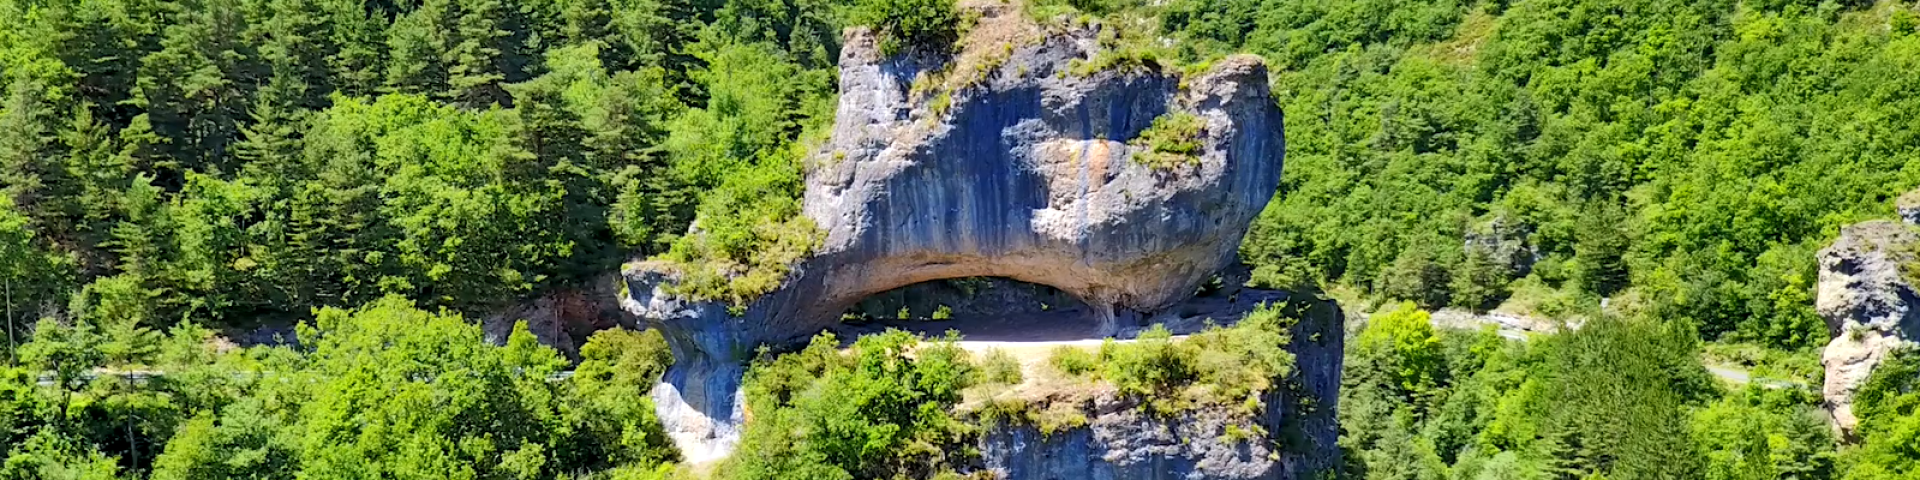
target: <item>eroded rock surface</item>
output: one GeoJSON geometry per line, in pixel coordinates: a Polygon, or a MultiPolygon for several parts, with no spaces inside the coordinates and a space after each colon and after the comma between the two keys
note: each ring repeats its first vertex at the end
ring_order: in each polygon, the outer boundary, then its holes
{"type": "MultiPolygon", "coordinates": [[[[921,282],[960,277],[1002,277],[1054,287],[1082,300],[1096,314],[1103,334],[1124,334],[1150,316],[1190,296],[1208,277],[1233,261],[1249,223],[1276,192],[1284,151],[1281,113],[1270,96],[1266,66],[1255,56],[1230,57],[1191,77],[1138,67],[1074,73],[1076,65],[1098,55],[1095,27],[1007,36],[983,47],[976,37],[969,48],[1005,51],[985,57],[922,53],[885,58],[869,31],[849,31],[840,62],[840,101],[832,140],[810,161],[803,211],[825,231],[825,246],[796,266],[781,288],[741,308],[672,296],[673,272],[656,264],[638,263],[625,271],[629,292],[622,305],[667,336],[678,360],[655,397],[671,431],[693,461],[727,454],[737,433],[740,365],[757,347],[791,345],[838,322],[841,312],[869,295],[921,282]],[[1158,168],[1135,160],[1144,146],[1132,141],[1156,119],[1173,111],[1195,116],[1201,123],[1193,162],[1158,168]],[[914,81],[923,76],[961,81],[914,81]]],[[[988,19],[976,31],[1005,33],[988,19]]]]}
{"type": "MultiPolygon", "coordinates": [[[[1045,431],[1026,420],[1001,414],[971,420],[989,426],[978,439],[979,463],[962,471],[985,471],[990,478],[1012,480],[1090,479],[1097,480],[1218,479],[1317,479],[1341,465],[1336,418],[1344,336],[1344,315],[1332,301],[1269,290],[1247,290],[1234,295],[1218,295],[1186,301],[1177,308],[1197,310],[1197,315],[1169,323],[1175,334],[1193,333],[1221,319],[1240,319],[1259,305],[1289,305],[1299,320],[1290,327],[1291,341],[1287,346],[1297,366],[1272,389],[1261,394],[1261,409],[1251,410],[1240,404],[1188,406],[1173,412],[1158,411],[1104,383],[1063,391],[1046,380],[997,393],[1001,402],[1023,402],[1037,411],[1076,412],[1085,424],[1045,431]]],[[[961,346],[977,354],[1011,347],[998,341],[976,346],[964,341],[961,346]]],[[[942,327],[903,323],[903,327],[922,332],[938,332],[942,327]]],[[[977,398],[969,402],[975,409],[987,403],[977,398]]],[[[1049,374],[1029,370],[1028,375],[1043,378],[1049,374]]],[[[981,414],[963,407],[962,416],[981,414]]]]}
{"type": "Polygon", "coordinates": [[[1826,321],[1834,338],[1824,351],[1822,362],[1825,368],[1824,403],[1835,419],[1836,428],[1844,435],[1850,435],[1858,422],[1852,411],[1853,396],[1868,379],[1872,372],[1893,350],[1912,345],[1920,338],[1920,296],[1913,283],[1901,273],[1901,264],[1914,260],[1912,246],[1920,242],[1914,226],[1888,221],[1874,221],[1845,227],[1834,244],[1819,252],[1820,267],[1816,308],[1826,321]]]}
{"type": "Polygon", "coordinates": [[[570,358],[578,358],[580,348],[595,331],[617,327],[637,327],[638,320],[622,308],[617,290],[621,280],[614,275],[608,274],[572,288],[560,289],[530,300],[511,305],[481,318],[480,324],[489,342],[504,345],[518,322],[527,322],[530,332],[543,344],[555,348],[570,358]]]}
{"type": "Polygon", "coordinates": [[[1896,202],[1896,209],[1901,218],[1907,223],[1913,225],[1920,225],[1920,188],[1909,192],[1898,198],[1896,202]]]}

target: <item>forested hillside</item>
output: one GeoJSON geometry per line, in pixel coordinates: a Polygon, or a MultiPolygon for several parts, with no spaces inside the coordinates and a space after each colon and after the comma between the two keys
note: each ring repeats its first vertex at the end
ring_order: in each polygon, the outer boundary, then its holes
{"type": "Polygon", "coordinates": [[[1818,346],[1827,339],[1810,303],[1815,250],[1832,240],[1838,226],[1892,213],[1891,199],[1920,182],[1920,49],[1912,2],[1799,2],[1556,0],[1462,4],[1446,2],[1207,2],[1165,17],[1185,32],[1263,53],[1289,70],[1278,81],[1286,96],[1290,148],[1284,189],[1245,251],[1253,263],[1353,284],[1429,306],[1491,307],[1513,296],[1545,316],[1575,313],[1612,296],[1615,310],[1691,324],[1705,340],[1740,340],[1791,349],[1818,346]],[[1462,248],[1516,241],[1538,261],[1497,248],[1462,248]]]}
{"type": "Polygon", "coordinates": [[[472,313],[613,268],[633,256],[681,249],[687,258],[746,258],[757,222],[784,219],[798,187],[797,154],[788,145],[829,111],[840,11],[825,3],[435,0],[430,2],[85,0],[0,2],[9,23],[0,33],[6,92],[0,152],[8,219],[24,217],[27,236],[11,238],[7,253],[27,257],[6,272],[16,316],[29,320],[65,306],[67,294],[109,277],[138,285],[160,326],[186,321],[234,324],[265,316],[302,315],[315,306],[354,306],[391,293],[472,313]],[[702,210],[712,212],[713,245],[674,241],[702,210]]]}
{"type": "Polygon", "coordinates": [[[643,393],[671,360],[657,335],[602,334],[589,343],[576,367],[522,333],[494,348],[456,312],[478,314],[613,270],[631,258],[662,254],[721,267],[753,261],[754,248],[797,209],[799,137],[829,116],[843,7],[825,2],[436,0],[392,2],[321,0],[0,0],[0,192],[0,279],[6,299],[8,371],[0,381],[0,479],[149,478],[650,478],[675,457],[643,393]],[[297,346],[239,350],[205,330],[293,320],[308,322],[297,346]],[[682,239],[696,213],[707,216],[707,238],[682,239]]]}
{"type": "MultiPolygon", "coordinates": [[[[738,301],[770,288],[814,242],[814,226],[797,216],[804,161],[832,118],[841,28],[874,25],[896,49],[945,47],[968,23],[950,0],[0,0],[0,294],[5,295],[9,369],[0,378],[0,479],[137,478],[634,478],[670,475],[674,458],[641,391],[669,361],[657,337],[608,332],[586,347],[571,381],[547,381],[567,363],[523,334],[491,347],[463,319],[654,256],[684,265],[696,294],[738,301]],[[300,346],[232,348],[207,331],[271,321],[309,321],[300,346]]],[[[1899,479],[1920,475],[1920,358],[1896,361],[1870,384],[1858,441],[1836,447],[1808,390],[1718,387],[1697,365],[1702,346],[1803,359],[1828,336],[1813,308],[1815,253],[1844,224],[1892,214],[1891,198],[1920,185],[1920,5],[1904,0],[1030,0],[1026,11],[1045,22],[1103,23],[1113,54],[1088,60],[1088,68],[1189,68],[1237,51],[1259,54],[1270,63],[1290,140],[1282,188],[1241,249],[1260,286],[1320,285],[1368,299],[1397,300],[1351,344],[1342,410],[1350,477],[1369,479],[1899,479]],[[1587,329],[1530,343],[1431,330],[1421,310],[1445,307],[1586,319],[1587,329]]]]}

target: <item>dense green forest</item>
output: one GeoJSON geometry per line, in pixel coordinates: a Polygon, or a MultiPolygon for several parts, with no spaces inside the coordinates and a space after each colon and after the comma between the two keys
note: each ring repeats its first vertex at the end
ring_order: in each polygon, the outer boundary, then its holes
{"type": "MultiPolygon", "coordinates": [[[[671,360],[657,336],[604,332],[570,364],[523,333],[490,347],[464,318],[598,276],[637,256],[683,263],[692,294],[737,301],[766,290],[815,242],[813,226],[797,216],[804,156],[832,118],[841,28],[874,25],[892,48],[938,48],[963,33],[965,16],[948,0],[0,0],[0,270],[10,367],[0,379],[0,478],[648,478],[672,474],[674,458],[641,391],[671,360]],[[220,343],[210,329],[303,320],[300,345],[243,349],[220,343]],[[703,235],[682,235],[697,216],[703,235]]],[[[1043,21],[1107,19],[1120,60],[1172,69],[1243,51],[1269,60],[1290,143],[1282,188],[1241,249],[1261,286],[1320,286],[1369,300],[1398,300],[1351,341],[1341,414],[1352,479],[1898,479],[1920,474],[1920,359],[1905,357],[1882,369],[1861,398],[1862,438],[1836,447],[1808,389],[1722,388],[1699,368],[1699,350],[1735,346],[1803,360],[1828,337],[1813,309],[1814,253],[1848,223],[1891,214],[1890,199],[1920,183],[1920,5],[1901,0],[1033,0],[1026,10],[1043,21]],[[1527,342],[1431,329],[1420,310],[1445,306],[1587,320],[1581,331],[1527,342]]],[[[924,465],[820,450],[818,463],[750,463],[721,473],[750,479],[925,472],[924,465]]],[[[868,393],[946,402],[960,376],[929,384],[897,367],[860,385],[868,393]]],[[[801,357],[757,367],[757,393],[798,387],[767,380],[893,364],[882,357],[803,365],[801,357]]],[[[863,432],[952,433],[938,418],[846,418],[839,410],[819,414],[863,432]]],[[[897,351],[904,339],[869,340],[875,352],[897,351]]]]}

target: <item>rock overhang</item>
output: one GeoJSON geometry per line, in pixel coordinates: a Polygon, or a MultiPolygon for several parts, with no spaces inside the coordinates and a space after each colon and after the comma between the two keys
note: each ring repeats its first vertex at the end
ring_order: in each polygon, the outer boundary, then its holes
{"type": "Polygon", "coordinates": [[[743,306],[674,295],[675,272],[658,262],[640,262],[627,267],[623,307],[664,334],[678,359],[654,397],[680,445],[723,455],[737,434],[741,414],[737,391],[744,362],[762,347],[794,346],[838,322],[842,311],[870,295],[926,281],[968,277],[1000,277],[1057,288],[1083,301],[1108,335],[1125,332],[1192,294],[1218,271],[1235,263],[1242,236],[1278,189],[1285,148],[1281,111],[1271,97],[1265,64],[1256,56],[1230,56],[1191,76],[1139,65],[1079,72],[1081,64],[1101,54],[1092,30],[1053,32],[1006,48],[1002,61],[982,62],[940,54],[881,55],[871,33],[854,28],[842,49],[839,105],[830,140],[808,160],[802,212],[823,231],[824,242],[811,256],[796,263],[779,288],[743,306]],[[1152,146],[1137,140],[1157,119],[1174,112],[1197,120],[1190,161],[1152,166],[1136,158],[1152,146]],[[927,82],[930,75],[971,77],[963,82],[927,82]],[[985,71],[954,72],[955,64],[985,71]]]}
{"type": "Polygon", "coordinates": [[[1187,297],[1216,271],[1235,261],[1240,238],[1277,189],[1285,149],[1281,114],[1269,91],[1265,65],[1257,56],[1231,56],[1192,76],[1139,67],[1075,73],[1074,66],[1101,53],[1074,32],[1057,33],[1007,50],[1007,58],[974,80],[947,91],[926,91],[924,76],[944,73],[954,58],[927,54],[880,56],[871,32],[851,30],[841,58],[841,100],[831,140],[809,161],[803,211],[824,231],[825,244],[795,268],[780,288],[742,308],[673,297],[663,288],[674,275],[645,262],[628,269],[629,309],[670,335],[693,357],[739,357],[760,344],[801,339],[837,322],[841,311],[868,295],[921,282],[951,278],[992,276],[1052,286],[1073,294],[1101,313],[1110,334],[1187,297]],[[1170,167],[1144,165],[1134,158],[1147,146],[1129,143],[1170,111],[1195,116],[1201,121],[1195,162],[1170,167]],[[713,323],[731,324],[729,335],[695,341],[674,331],[710,331],[713,323]]]}

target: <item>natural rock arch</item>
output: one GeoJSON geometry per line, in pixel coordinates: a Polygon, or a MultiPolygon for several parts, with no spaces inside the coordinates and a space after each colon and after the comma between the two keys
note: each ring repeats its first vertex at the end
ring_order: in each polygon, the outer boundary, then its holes
{"type": "Polygon", "coordinates": [[[831,142],[817,154],[807,175],[804,213],[826,232],[823,247],[796,266],[780,288],[739,310],[717,302],[688,300],[667,293],[675,275],[661,264],[641,263],[628,267],[626,309],[666,335],[678,361],[656,396],[663,417],[691,458],[727,452],[742,414],[734,396],[744,360],[762,345],[796,343],[837,323],[840,312],[869,295],[923,282],[964,277],[1001,277],[1055,287],[1083,300],[1100,320],[1103,334],[1117,334],[1189,296],[1209,277],[1235,261],[1241,237],[1277,190],[1284,152],[1281,112],[1270,96],[1266,67],[1256,56],[1221,59],[1204,72],[1186,77],[1146,65],[1076,73],[1078,64],[1099,55],[1095,32],[1086,30],[1047,35],[1010,48],[1007,59],[980,72],[948,72],[981,78],[944,93],[914,91],[915,78],[948,67],[952,59],[937,55],[882,56],[872,34],[850,30],[841,59],[840,102],[831,142]],[[1133,141],[1159,117],[1173,113],[1190,115],[1200,123],[1192,162],[1150,166],[1138,159],[1145,146],[1133,141]]]}

